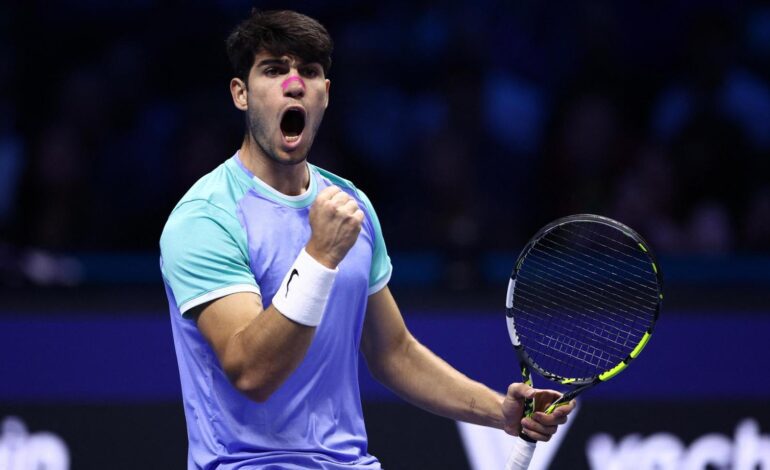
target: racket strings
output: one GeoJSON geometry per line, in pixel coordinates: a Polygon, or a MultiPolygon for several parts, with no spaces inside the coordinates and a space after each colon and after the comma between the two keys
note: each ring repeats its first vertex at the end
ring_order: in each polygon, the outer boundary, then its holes
{"type": "MultiPolygon", "coordinates": [[[[623,243],[615,239],[609,237],[599,232],[588,229],[589,232],[597,237],[605,239],[625,249],[632,248],[633,250],[631,255],[625,251],[614,248],[608,245],[599,243],[603,247],[620,255],[629,258],[634,262],[630,263],[624,263],[629,266],[642,272],[642,274],[647,274],[648,270],[640,268],[635,264],[641,261],[645,263],[649,260],[646,255],[641,253],[636,248],[636,246],[623,243]],[[635,256],[633,255],[641,254],[642,256],[635,256]]],[[[585,240],[589,242],[598,243],[596,239],[594,238],[588,237],[579,232],[571,232],[577,237],[585,240]]],[[[612,256],[606,253],[598,252],[604,256],[612,256]]],[[[647,280],[648,278],[642,275],[641,278],[647,280]]],[[[554,233],[555,238],[559,236],[557,233],[554,233]]],[[[623,260],[614,259],[619,262],[623,260]]]]}
{"type": "Polygon", "coordinates": [[[596,336],[603,340],[612,342],[619,346],[618,350],[619,354],[624,354],[627,349],[629,340],[639,340],[646,330],[646,328],[638,328],[637,325],[620,325],[606,321],[600,318],[591,318],[586,313],[576,309],[571,311],[557,309],[562,306],[557,302],[552,301],[546,292],[544,298],[554,306],[552,307],[538,304],[535,299],[527,299],[526,295],[522,294],[516,294],[523,297],[525,301],[529,300],[529,306],[531,310],[541,313],[553,319],[558,317],[548,312],[551,311],[558,313],[562,312],[573,321],[577,319],[567,312],[573,313],[583,319],[594,320],[603,326],[600,328],[588,328],[577,322],[573,323],[570,327],[579,329],[596,336]],[[620,338],[620,331],[625,332],[625,339],[623,343],[618,342],[620,338]],[[632,339],[631,335],[632,333],[636,333],[632,339]],[[611,339],[614,333],[615,339],[611,339]]]}
{"type": "Polygon", "coordinates": [[[659,295],[657,280],[649,257],[632,238],[616,229],[601,224],[584,221],[562,225],[548,232],[533,244],[517,273],[513,302],[514,318],[517,332],[531,359],[542,371],[564,378],[586,378],[595,376],[618,364],[627,357],[653,322],[659,295]]]}
{"type": "MultiPolygon", "coordinates": [[[[610,262],[600,258],[591,256],[585,253],[580,252],[577,248],[584,248],[598,254],[602,254],[597,250],[590,247],[584,247],[578,244],[573,244],[577,247],[572,247],[561,244],[552,239],[543,240],[544,243],[550,243],[564,249],[576,253],[573,255],[567,255],[581,262],[585,262],[588,266],[592,266],[608,275],[618,278],[621,276],[616,272],[611,271],[604,267],[594,265],[587,260],[602,262],[621,272],[640,279],[645,282],[646,279],[636,274],[623,269],[610,262]]],[[[647,295],[652,292],[657,293],[657,285],[644,282],[639,282],[639,287],[645,289],[650,292],[639,291],[639,295],[647,295]]],[[[645,260],[646,267],[650,268],[642,271],[649,275],[651,271],[651,265],[645,260]]],[[[639,270],[644,268],[637,267],[639,270]]],[[[611,261],[617,261],[612,258],[611,261]]],[[[593,273],[598,275],[602,273],[593,273]]],[[[558,251],[554,249],[553,251],[558,251]]]]}
{"type": "MultiPolygon", "coordinates": [[[[579,309],[584,307],[592,313],[597,313],[593,306],[604,312],[609,320],[613,319],[628,327],[632,327],[638,323],[644,324],[643,330],[649,322],[649,316],[644,308],[649,310],[649,306],[638,306],[635,302],[625,303],[621,294],[603,288],[594,283],[586,282],[578,277],[567,274],[565,279],[555,280],[552,274],[557,274],[554,269],[536,262],[540,268],[550,271],[551,275],[547,277],[530,270],[520,273],[520,279],[525,281],[531,276],[543,282],[531,281],[537,285],[543,286],[547,292],[554,287],[562,289],[559,295],[563,295],[574,301],[579,309]],[[607,295],[599,296],[588,294],[597,291],[607,295]]],[[[555,262],[556,266],[563,266],[555,262]]]]}
{"type": "Polygon", "coordinates": [[[596,369],[611,361],[595,348],[591,348],[583,343],[579,344],[561,335],[537,335],[528,341],[529,349],[531,357],[536,366],[543,370],[551,372],[560,377],[579,378],[592,377],[596,369]]]}
{"type": "MultiPolygon", "coordinates": [[[[589,336],[584,336],[579,339],[574,337],[574,334],[569,336],[561,335],[561,340],[568,343],[575,349],[581,352],[590,352],[592,358],[602,359],[602,363],[591,361],[581,358],[591,368],[600,368],[604,370],[607,366],[616,364],[627,356],[629,336],[622,338],[618,335],[611,337],[617,329],[589,329],[583,326],[576,320],[572,328],[577,328],[586,332],[589,336]],[[608,342],[616,345],[611,346],[608,342]]],[[[526,338],[528,329],[531,336],[538,344],[547,348],[553,347],[551,343],[544,343],[542,339],[545,335],[538,331],[542,326],[523,316],[518,318],[522,333],[526,338]]],[[[539,308],[545,315],[549,315],[552,321],[556,317],[548,314],[543,308],[531,304],[523,306],[531,308],[539,308]]],[[[551,324],[546,326],[551,332],[559,329],[551,324]]],[[[595,375],[586,370],[581,377],[595,375]]],[[[520,308],[514,307],[514,309],[524,312],[520,308]]]]}
{"type": "Polygon", "coordinates": [[[641,312],[625,307],[620,303],[596,299],[586,294],[585,288],[593,288],[573,282],[552,282],[537,273],[529,272],[520,278],[531,285],[532,292],[535,298],[529,298],[529,308],[540,314],[546,314],[551,321],[561,313],[569,318],[573,324],[562,325],[566,328],[576,328],[586,333],[618,345],[618,354],[623,355],[627,352],[627,346],[635,344],[646,331],[649,321],[641,312]],[[582,327],[583,323],[590,325],[590,329],[582,327]],[[542,305],[543,309],[538,310],[538,305],[542,305]],[[559,293],[554,293],[554,289],[558,289],[559,293]]]}
{"type": "MultiPolygon", "coordinates": [[[[642,305],[634,301],[628,302],[628,299],[623,297],[623,291],[619,291],[613,286],[607,286],[608,288],[590,282],[590,277],[582,276],[584,280],[579,279],[580,273],[572,274],[565,270],[560,273],[554,269],[540,263],[539,260],[533,258],[531,261],[536,263],[542,267],[542,269],[550,271],[554,275],[559,275],[563,274],[568,279],[564,279],[564,284],[559,285],[565,287],[572,286],[571,291],[581,293],[576,289],[585,289],[587,290],[596,289],[607,295],[596,300],[601,304],[609,308],[619,308],[622,314],[616,314],[609,309],[608,313],[617,316],[622,319],[627,318],[622,313],[643,321],[647,321],[647,310],[650,305],[642,305]]],[[[559,284],[551,277],[535,276],[541,278],[545,282],[553,282],[559,284]]],[[[563,267],[557,263],[554,262],[555,266],[563,267]]],[[[530,274],[529,270],[526,275],[530,274]]]]}
{"type": "MultiPolygon", "coordinates": [[[[561,335],[538,335],[532,340],[544,348],[539,350],[538,356],[544,356],[556,361],[563,365],[569,367],[573,374],[560,376],[572,378],[583,378],[592,377],[597,369],[604,370],[618,363],[623,357],[609,353],[604,349],[561,335]],[[574,361],[566,361],[563,356],[567,356],[582,362],[582,367],[578,367],[574,361]],[[561,358],[554,355],[558,354],[561,358]]],[[[549,366],[546,370],[552,371],[557,370],[549,366]]]]}
{"type": "MultiPolygon", "coordinates": [[[[584,299],[580,299],[570,294],[564,294],[564,291],[558,295],[563,295],[569,299],[562,298],[553,293],[553,286],[546,283],[533,280],[531,282],[536,290],[535,295],[540,294],[546,302],[556,307],[560,307],[562,302],[573,308],[564,311],[567,313],[573,313],[585,316],[593,314],[590,318],[612,330],[616,330],[622,328],[630,333],[634,331],[627,330],[636,330],[643,334],[646,329],[643,324],[639,326],[644,321],[643,317],[635,316],[637,322],[632,318],[619,314],[610,309],[597,306],[600,311],[597,311],[590,302],[584,299]],[[574,300],[576,302],[567,302],[567,300],[574,300]]],[[[532,306],[538,306],[536,297],[532,302],[532,306]]],[[[561,287],[559,284],[554,287],[561,287]]],[[[517,295],[526,295],[520,293],[517,295]]]]}
{"type": "MultiPolygon", "coordinates": [[[[648,287],[634,280],[624,276],[603,260],[595,258],[582,257],[571,251],[566,250],[560,251],[545,245],[533,248],[533,251],[541,257],[547,257],[548,261],[536,257],[535,260],[548,264],[552,264],[560,270],[566,270],[567,274],[573,275],[571,279],[582,279],[583,283],[591,284],[600,287],[608,294],[612,294],[614,299],[621,298],[624,303],[637,306],[642,311],[648,310],[651,305],[656,305],[658,292],[655,286],[647,290],[643,290],[648,287]]],[[[562,273],[558,272],[556,276],[561,277],[562,273]]]]}
{"type": "Polygon", "coordinates": [[[646,275],[643,277],[636,273],[631,272],[616,264],[618,260],[589,246],[581,245],[556,234],[552,237],[542,239],[543,244],[538,244],[534,248],[545,254],[559,259],[558,255],[562,253],[565,257],[564,262],[575,267],[584,274],[590,274],[599,282],[609,276],[607,286],[620,286],[625,295],[629,289],[637,294],[636,298],[645,302],[657,303],[658,287],[652,269],[652,265],[648,258],[637,259],[637,265],[633,267],[646,275]],[[598,256],[592,256],[579,250],[584,248],[598,256]],[[563,239],[565,243],[559,243],[553,238],[563,239]],[[634,280],[622,274],[626,274],[640,280],[634,280]],[[553,247],[552,245],[559,247],[559,249],[553,247]]]}
{"type": "MultiPolygon", "coordinates": [[[[545,348],[540,355],[564,366],[564,367],[574,369],[575,367],[575,360],[582,362],[587,366],[585,370],[589,371],[595,368],[595,363],[594,356],[591,359],[586,356],[580,356],[573,354],[571,350],[563,351],[557,351],[559,356],[547,353],[549,352],[548,346],[553,343],[539,342],[545,348]],[[574,359],[568,361],[564,356],[574,359]]],[[[574,378],[589,378],[593,376],[592,374],[588,373],[582,376],[580,375],[575,375],[574,378]]],[[[554,370],[552,367],[545,370],[554,370]]],[[[608,360],[607,364],[611,364],[608,360]]]]}
{"type": "MultiPolygon", "coordinates": [[[[522,331],[520,336],[534,360],[539,363],[541,367],[563,377],[573,378],[578,377],[591,377],[618,363],[627,356],[629,350],[628,345],[628,338],[623,338],[616,333],[617,329],[605,324],[605,328],[592,330],[582,326],[575,326],[574,323],[585,322],[585,319],[579,319],[567,314],[567,322],[554,315],[546,314],[548,323],[544,328],[542,318],[538,320],[530,320],[524,316],[519,318],[518,328],[522,331]],[[551,364],[544,363],[539,357],[543,355],[553,359],[552,352],[578,359],[586,366],[579,369],[574,361],[560,361],[567,369],[560,367],[556,368],[551,364]],[[556,335],[551,335],[551,339],[558,338],[558,342],[543,340],[548,337],[539,332],[542,330],[553,331],[556,335]],[[582,330],[582,334],[578,332],[576,337],[575,329],[582,330]],[[534,346],[533,341],[541,347],[534,346]],[[526,328],[526,324],[530,324],[530,328],[526,328]],[[554,344],[561,345],[556,348],[554,344]]],[[[535,311],[542,314],[547,310],[541,306],[535,311]]],[[[533,307],[524,305],[529,311],[533,311],[533,307]]]]}

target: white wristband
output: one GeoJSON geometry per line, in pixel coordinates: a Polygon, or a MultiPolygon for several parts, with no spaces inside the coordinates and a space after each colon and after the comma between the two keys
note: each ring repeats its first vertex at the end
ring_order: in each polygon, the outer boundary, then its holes
{"type": "Polygon", "coordinates": [[[339,270],[327,268],[313,258],[303,248],[294,263],[289,269],[271,303],[281,314],[298,323],[308,326],[317,326],[321,321],[334,280],[339,270]]]}

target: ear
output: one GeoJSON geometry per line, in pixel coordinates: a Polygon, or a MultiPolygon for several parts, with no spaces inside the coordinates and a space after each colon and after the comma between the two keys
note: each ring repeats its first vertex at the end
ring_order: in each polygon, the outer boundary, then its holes
{"type": "Polygon", "coordinates": [[[329,101],[330,79],[326,79],[325,82],[326,90],[326,94],[324,106],[325,110],[328,107],[329,101]]]}
{"type": "Polygon", "coordinates": [[[247,101],[248,90],[246,84],[239,78],[232,78],[230,82],[230,90],[233,102],[236,108],[242,111],[246,111],[248,107],[248,99],[247,101]]]}

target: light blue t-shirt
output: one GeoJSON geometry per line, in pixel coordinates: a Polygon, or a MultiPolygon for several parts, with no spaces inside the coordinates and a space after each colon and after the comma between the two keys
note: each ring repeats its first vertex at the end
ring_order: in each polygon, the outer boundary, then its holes
{"type": "Polygon", "coordinates": [[[189,442],[188,468],[247,469],[379,469],[379,461],[367,453],[367,439],[362,413],[358,380],[358,351],[368,296],[382,289],[389,280],[392,269],[375,212],[366,196],[348,181],[309,164],[310,182],[308,190],[300,196],[285,196],[251,174],[235,155],[196,183],[172,211],[161,237],[161,268],[170,307],[172,328],[182,387],[189,442]],[[340,265],[322,321],[302,363],[267,401],[258,404],[240,393],[231,385],[214,353],[194,323],[184,314],[194,307],[237,291],[259,293],[267,308],[290,266],[310,238],[309,209],[319,191],[333,183],[357,200],[365,215],[361,234],[340,265]]]}

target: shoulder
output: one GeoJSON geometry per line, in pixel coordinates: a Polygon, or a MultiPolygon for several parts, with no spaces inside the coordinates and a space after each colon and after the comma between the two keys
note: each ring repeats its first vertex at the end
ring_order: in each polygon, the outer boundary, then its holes
{"type": "Polygon", "coordinates": [[[232,158],[230,158],[202,177],[190,188],[174,207],[169,217],[167,225],[180,219],[198,215],[226,215],[236,220],[237,206],[250,187],[248,179],[237,167],[232,158]]]}
{"type": "Polygon", "coordinates": [[[313,165],[310,165],[311,169],[317,173],[322,178],[326,180],[330,183],[339,187],[353,196],[364,204],[367,212],[372,213],[374,212],[371,201],[365,193],[365,192],[358,188],[349,180],[335,174],[329,171],[313,165]]]}
{"type": "Polygon", "coordinates": [[[223,230],[232,234],[238,231],[240,224],[237,217],[237,204],[248,190],[249,186],[231,166],[231,160],[228,160],[197,181],[180,200],[173,209],[164,227],[161,237],[161,246],[166,241],[178,238],[192,239],[209,236],[212,230],[223,230]]]}

